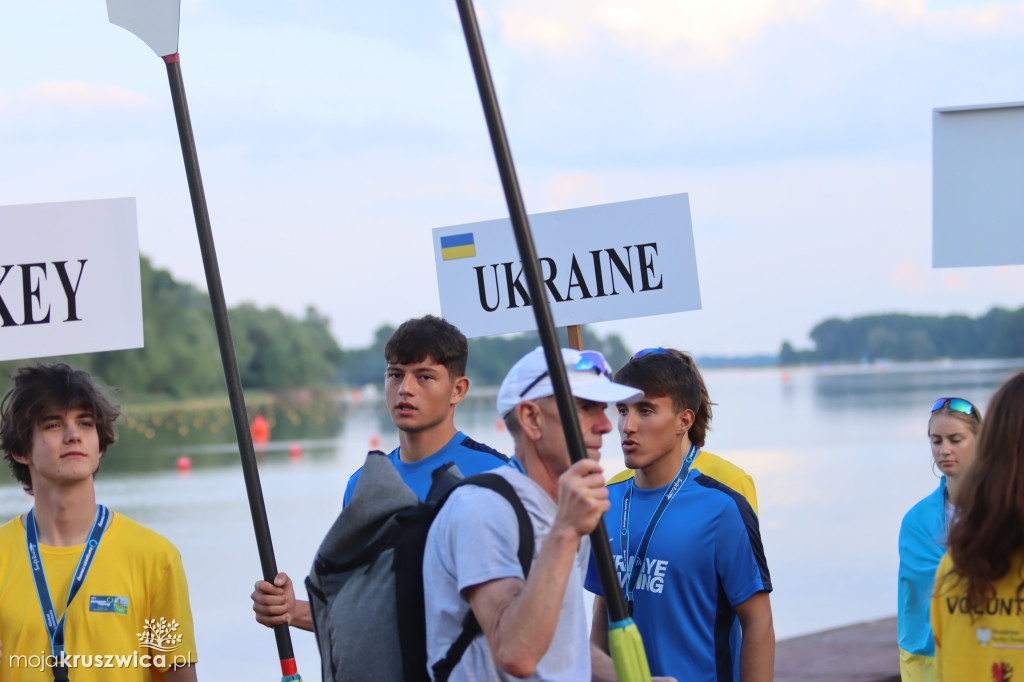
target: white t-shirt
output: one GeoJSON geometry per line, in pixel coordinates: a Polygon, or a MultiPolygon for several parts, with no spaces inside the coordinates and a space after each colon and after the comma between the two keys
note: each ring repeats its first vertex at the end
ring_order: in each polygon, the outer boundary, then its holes
{"type": "MultiPolygon", "coordinates": [[[[523,576],[518,556],[518,525],[512,506],[497,493],[481,487],[467,486],[455,491],[442,508],[432,525],[426,543],[423,568],[425,599],[428,668],[442,659],[460,632],[470,604],[461,596],[465,589],[498,579],[523,576]]],[[[582,581],[590,551],[589,539],[584,537],[564,594],[559,621],[553,641],[530,680],[577,682],[591,679],[589,630],[582,592],[582,581]]],[[[558,507],[542,488],[515,469],[502,467],[492,472],[507,479],[520,497],[533,525],[536,554],[551,528],[558,507]]],[[[502,672],[494,661],[485,636],[481,635],[471,644],[451,675],[452,682],[510,681],[519,679],[502,672]]]]}

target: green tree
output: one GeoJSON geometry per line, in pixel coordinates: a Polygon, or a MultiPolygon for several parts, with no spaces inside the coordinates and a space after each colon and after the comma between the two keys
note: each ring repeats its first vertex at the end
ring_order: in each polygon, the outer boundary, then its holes
{"type": "MultiPolygon", "coordinates": [[[[191,285],[177,282],[168,271],[154,268],[147,257],[140,257],[144,348],[46,359],[47,362],[63,361],[90,372],[107,384],[120,387],[123,393],[185,398],[224,391],[223,368],[208,295],[191,285]]],[[[320,388],[335,384],[344,355],[329,330],[329,320],[310,306],[300,320],[273,308],[262,310],[251,304],[245,304],[229,311],[234,348],[244,387],[261,389],[320,388]]],[[[0,370],[6,373],[29,361],[0,362],[0,370]]]]}

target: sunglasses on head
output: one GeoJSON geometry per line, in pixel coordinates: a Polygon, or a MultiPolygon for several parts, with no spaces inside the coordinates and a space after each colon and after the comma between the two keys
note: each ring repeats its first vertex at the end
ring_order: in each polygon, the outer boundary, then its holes
{"type": "MultiPolygon", "coordinates": [[[[592,351],[584,351],[580,353],[579,358],[572,368],[567,368],[579,372],[594,371],[595,373],[610,377],[610,370],[604,358],[600,353],[592,351]]],[[[522,390],[519,396],[521,398],[546,377],[550,374],[546,370],[522,390]]]]}
{"type": "Polygon", "coordinates": [[[633,354],[632,359],[638,359],[647,355],[656,354],[671,354],[670,350],[658,347],[653,348],[648,348],[640,350],[633,354]]]}
{"type": "Polygon", "coordinates": [[[948,398],[941,398],[935,401],[931,408],[931,413],[948,406],[950,409],[967,415],[971,415],[977,418],[979,416],[977,409],[973,404],[963,398],[950,397],[948,398]]]}

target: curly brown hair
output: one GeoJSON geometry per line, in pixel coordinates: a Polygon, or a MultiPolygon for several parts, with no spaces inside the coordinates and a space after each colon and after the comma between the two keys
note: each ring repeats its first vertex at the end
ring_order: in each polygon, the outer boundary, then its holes
{"type": "Polygon", "coordinates": [[[78,408],[91,410],[98,435],[101,459],[109,446],[116,442],[115,423],[121,413],[120,409],[87,372],[74,369],[63,363],[49,365],[37,365],[18,368],[11,375],[13,385],[0,400],[0,447],[15,479],[32,495],[33,491],[28,465],[15,461],[13,455],[24,456],[31,452],[33,431],[42,414],[56,407],[65,410],[78,408]]]}
{"type": "MultiPolygon", "coordinates": [[[[995,593],[995,584],[1009,572],[1016,554],[1024,549],[1024,371],[1004,383],[993,397],[976,447],[974,460],[964,475],[958,495],[958,516],[949,534],[948,547],[953,563],[953,572],[941,577],[942,581],[952,577],[965,582],[967,602],[971,611],[995,593]]],[[[1023,579],[1017,591],[1019,597],[1024,588],[1023,579]]]]}

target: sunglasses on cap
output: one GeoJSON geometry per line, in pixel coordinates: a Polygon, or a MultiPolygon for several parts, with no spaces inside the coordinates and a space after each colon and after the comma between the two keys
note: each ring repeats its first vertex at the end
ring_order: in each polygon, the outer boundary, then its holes
{"type": "Polygon", "coordinates": [[[653,348],[648,348],[640,350],[633,354],[632,359],[638,359],[645,356],[653,354],[671,354],[670,350],[658,347],[653,348]]]}
{"type": "Polygon", "coordinates": [[[972,415],[976,418],[980,418],[977,408],[971,403],[965,399],[953,397],[941,398],[935,401],[931,408],[931,412],[935,412],[948,406],[952,410],[968,415],[972,415]]]}
{"type": "MultiPolygon", "coordinates": [[[[603,356],[599,353],[592,351],[583,351],[574,366],[570,369],[580,372],[592,371],[610,378],[610,370],[603,356]]],[[[550,374],[546,369],[545,371],[529,384],[518,396],[522,398],[534,387],[550,374]]]]}

